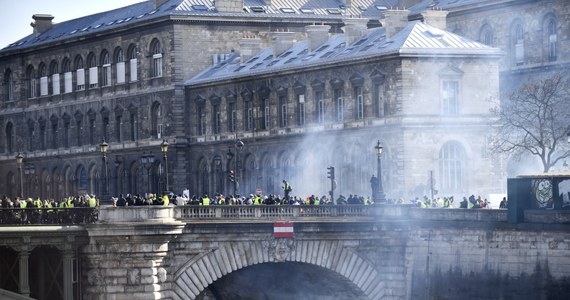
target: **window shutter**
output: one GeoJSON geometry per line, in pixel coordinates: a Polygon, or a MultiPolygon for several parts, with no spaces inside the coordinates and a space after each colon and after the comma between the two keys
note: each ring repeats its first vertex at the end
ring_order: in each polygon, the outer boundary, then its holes
{"type": "Polygon", "coordinates": [[[98,68],[96,67],[91,67],[89,70],[89,79],[90,87],[96,87],[98,83],[98,68]]]}
{"type": "Polygon", "coordinates": [[[121,62],[117,63],[117,83],[125,83],[125,64],[124,62],[121,62]]]}
{"type": "Polygon", "coordinates": [[[53,74],[52,77],[52,86],[53,94],[56,95],[60,94],[60,75],[58,74],[53,74]]]}
{"type": "Polygon", "coordinates": [[[138,80],[137,75],[137,59],[131,59],[130,62],[130,81],[133,82],[138,80]]]}
{"type": "Polygon", "coordinates": [[[68,72],[64,73],[64,78],[65,84],[64,91],[65,93],[69,93],[72,92],[72,74],[71,72],[68,72]]]}
{"type": "Polygon", "coordinates": [[[78,69],[77,72],[77,89],[79,90],[83,90],[85,87],[85,70],[83,69],[78,69]]]}
{"type": "Polygon", "coordinates": [[[41,96],[45,96],[48,95],[48,77],[46,76],[40,78],[40,94],[41,96]]]}

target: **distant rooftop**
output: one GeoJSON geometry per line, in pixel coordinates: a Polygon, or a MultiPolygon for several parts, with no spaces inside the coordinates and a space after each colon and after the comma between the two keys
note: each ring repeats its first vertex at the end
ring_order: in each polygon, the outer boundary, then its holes
{"type": "MultiPolygon", "coordinates": [[[[243,0],[244,8],[242,12],[224,13],[218,12],[212,0],[168,0],[162,5],[156,9],[152,0],[109,11],[83,17],[59,23],[55,23],[46,31],[36,36],[30,27],[31,34],[10,44],[1,50],[0,53],[10,51],[71,39],[90,34],[125,27],[132,24],[151,20],[166,16],[196,16],[262,18],[270,16],[277,18],[300,19],[327,19],[336,20],[353,16],[360,16],[372,19],[381,19],[385,10],[397,6],[400,0],[352,0],[351,7],[346,7],[342,0],[273,0],[266,2],[262,0],[243,0]]],[[[53,15],[57,18],[57,12],[53,15]]]]}
{"type": "Polygon", "coordinates": [[[498,56],[502,54],[499,49],[490,47],[455,34],[429,26],[419,21],[409,22],[406,27],[390,39],[386,39],[385,28],[369,29],[366,34],[350,45],[345,44],[346,39],[344,34],[333,35],[325,42],[313,51],[308,51],[308,40],[296,43],[290,48],[278,56],[274,58],[272,48],[263,49],[244,63],[240,63],[239,52],[231,53],[227,59],[211,67],[195,77],[185,82],[186,85],[196,85],[215,81],[231,79],[247,76],[254,76],[292,69],[333,64],[343,61],[357,60],[372,57],[378,57],[391,54],[406,55],[491,55],[498,56]]]}

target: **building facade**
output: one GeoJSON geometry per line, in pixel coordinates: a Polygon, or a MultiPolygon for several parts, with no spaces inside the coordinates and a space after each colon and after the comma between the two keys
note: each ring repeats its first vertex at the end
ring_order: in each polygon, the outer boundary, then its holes
{"type": "MultiPolygon", "coordinates": [[[[530,74],[564,67],[568,60],[568,9],[563,1],[374,1],[326,1],[318,5],[309,1],[293,4],[287,1],[272,1],[262,5],[257,1],[215,1],[152,0],[112,11],[54,24],[50,15],[34,15],[34,33],[0,50],[2,97],[0,115],[0,195],[54,198],[85,192],[97,194],[105,198],[122,193],[140,194],[170,190],[180,194],[185,188],[194,193],[230,193],[237,188],[243,193],[251,193],[260,188],[263,192],[280,193],[280,180],[294,177],[294,192],[326,193],[330,188],[325,173],[327,164],[336,166],[338,193],[369,194],[371,175],[376,173],[373,145],[379,138],[387,146],[382,166],[384,183],[391,197],[422,196],[432,187],[442,193],[489,193],[496,189],[484,182],[469,164],[474,153],[486,161],[485,142],[478,133],[459,144],[464,148],[449,146],[442,156],[463,157],[462,172],[450,172],[455,182],[470,182],[453,189],[441,171],[440,150],[445,142],[433,134],[422,134],[421,126],[431,126],[433,120],[417,120],[416,130],[400,131],[397,135],[375,134],[379,128],[392,130],[402,124],[377,127],[388,120],[383,115],[394,110],[397,119],[421,107],[408,100],[422,93],[439,92],[439,86],[417,90],[416,80],[405,79],[405,72],[435,74],[418,69],[417,60],[409,59],[392,66],[352,66],[340,76],[313,71],[288,77],[270,78],[270,82],[253,82],[215,93],[213,102],[220,101],[215,112],[210,93],[201,93],[203,100],[185,93],[184,82],[216,63],[247,49],[251,55],[271,44],[274,32],[289,32],[282,42],[306,39],[305,25],[328,24],[330,34],[338,34],[350,15],[368,18],[368,27],[399,28],[388,25],[385,14],[389,7],[405,7],[410,9],[409,20],[425,20],[423,12],[442,9],[448,11],[447,17],[432,18],[426,23],[502,49],[506,55],[499,59],[497,83],[472,88],[478,100],[489,96],[500,80],[501,88],[530,74]],[[299,128],[295,95],[303,95],[312,102],[318,89],[327,105],[307,107],[305,113],[308,128],[295,132],[292,126],[299,128]],[[382,108],[373,103],[379,93],[373,86],[374,73],[393,80],[384,97],[395,102],[382,108]],[[295,149],[303,136],[317,136],[316,140],[308,139],[303,147],[321,150],[304,157],[295,149]],[[242,97],[257,99],[264,93],[268,94],[269,105],[256,104],[246,109],[242,97]],[[300,172],[295,166],[307,165],[316,158],[328,158],[304,172],[304,177],[293,176],[300,172]],[[287,119],[278,109],[279,94],[286,92],[287,119]],[[167,167],[159,146],[165,138],[170,144],[167,167]],[[333,97],[347,102],[346,110],[333,110],[333,97]],[[227,170],[239,170],[238,184],[228,181],[227,170]],[[99,145],[104,141],[109,144],[109,152],[102,156],[99,145]],[[393,78],[381,70],[386,67],[402,74],[393,78]],[[343,97],[334,96],[334,86],[342,85],[343,97]],[[312,180],[318,181],[316,189],[301,187],[312,180]],[[359,138],[351,133],[355,131],[372,133],[359,138]],[[24,154],[23,164],[17,165],[17,153],[24,154]],[[238,138],[244,142],[243,148],[234,145],[238,138]],[[333,135],[340,142],[328,144],[333,135]],[[323,123],[312,124],[314,115],[323,123]],[[515,38],[522,27],[522,39],[515,38]],[[360,81],[362,90],[355,92],[360,81]],[[404,147],[406,142],[415,147],[404,147]]],[[[473,72],[456,61],[452,68],[429,66],[444,72],[473,72]]],[[[501,177],[506,177],[505,167],[494,163],[490,168],[501,177]]],[[[465,102],[461,114],[471,114],[469,100],[465,102]]],[[[483,107],[477,107],[474,113],[483,115],[483,107]]],[[[454,131],[440,128],[446,135],[454,131]]]]}
{"type": "Polygon", "coordinates": [[[104,198],[121,193],[141,194],[162,192],[167,189],[179,191],[186,186],[186,168],[187,158],[184,149],[187,145],[184,124],[186,113],[182,85],[183,81],[195,75],[219,58],[231,52],[240,36],[251,35],[266,36],[268,31],[293,31],[313,22],[340,23],[341,14],[328,14],[321,9],[311,14],[300,14],[294,19],[283,13],[270,11],[257,13],[244,11],[242,1],[218,1],[216,8],[207,0],[204,4],[178,0],[158,0],[144,2],[119,9],[57,24],[53,24],[51,15],[34,15],[34,33],[12,44],[0,51],[0,67],[3,71],[0,147],[0,192],[12,197],[22,194],[26,197],[57,198],[85,192],[98,195],[104,198]],[[172,188],[166,186],[166,166],[159,145],[167,138],[171,145],[169,151],[172,188]],[[104,159],[99,147],[104,140],[110,147],[104,159]],[[14,157],[21,152],[24,157],[22,165],[18,165],[14,157]],[[273,19],[266,16],[274,15],[279,24],[270,25],[273,19]]]}
{"type": "MultiPolygon", "coordinates": [[[[251,55],[233,55],[187,82],[186,94],[190,109],[188,128],[193,144],[190,148],[190,156],[195,157],[188,169],[193,172],[195,190],[200,193],[225,192],[218,178],[223,178],[227,171],[236,171],[239,183],[238,193],[249,193],[258,189],[272,193],[280,193],[280,180],[287,179],[300,195],[326,195],[331,186],[326,176],[328,166],[335,167],[336,195],[370,195],[370,177],[377,174],[375,145],[379,139],[384,146],[382,178],[388,198],[396,199],[430,194],[430,182],[436,181],[439,194],[459,196],[475,191],[485,194],[500,192],[496,183],[501,180],[492,155],[486,152],[486,137],[490,129],[490,98],[498,96],[498,60],[502,53],[498,49],[485,46],[418,21],[407,23],[407,10],[386,12],[386,27],[367,30],[367,19],[347,19],[343,34],[328,36],[329,26],[311,25],[307,27],[308,40],[295,43],[284,33],[275,33],[273,46],[251,55]],[[244,144],[236,152],[232,146],[236,139],[244,144]]],[[[426,20],[442,20],[446,12],[430,11],[424,14],[426,20]]],[[[251,40],[241,42],[248,54],[251,40]]]]}

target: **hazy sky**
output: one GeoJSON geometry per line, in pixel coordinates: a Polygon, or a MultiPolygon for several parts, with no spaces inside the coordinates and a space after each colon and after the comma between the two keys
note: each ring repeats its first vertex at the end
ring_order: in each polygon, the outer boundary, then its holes
{"type": "Polygon", "coordinates": [[[50,14],[54,16],[53,22],[58,23],[83,16],[94,14],[99,12],[106,11],[136,3],[146,1],[144,0],[0,0],[0,48],[3,48],[10,44],[32,33],[34,29],[29,25],[33,20],[31,15],[38,14],[50,14]]]}

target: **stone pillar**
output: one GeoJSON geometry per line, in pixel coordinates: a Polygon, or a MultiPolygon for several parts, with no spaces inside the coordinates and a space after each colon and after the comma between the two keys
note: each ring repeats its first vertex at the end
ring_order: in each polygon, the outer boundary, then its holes
{"type": "Polygon", "coordinates": [[[68,249],[63,252],[63,290],[64,300],[74,300],[73,289],[73,272],[74,274],[73,266],[73,262],[75,255],[73,250],[68,249]]]}
{"type": "Polygon", "coordinates": [[[85,259],[86,278],[82,295],[87,299],[137,299],[146,300],[168,298],[171,292],[169,265],[167,258],[170,241],[183,230],[185,224],[174,219],[174,207],[141,206],[129,208],[113,207],[101,208],[99,222],[86,228],[89,235],[89,245],[83,248],[82,254],[85,259]]]}
{"type": "Polygon", "coordinates": [[[23,247],[19,252],[19,293],[26,296],[30,296],[29,275],[29,263],[28,265],[30,252],[28,247],[23,247]]]}

